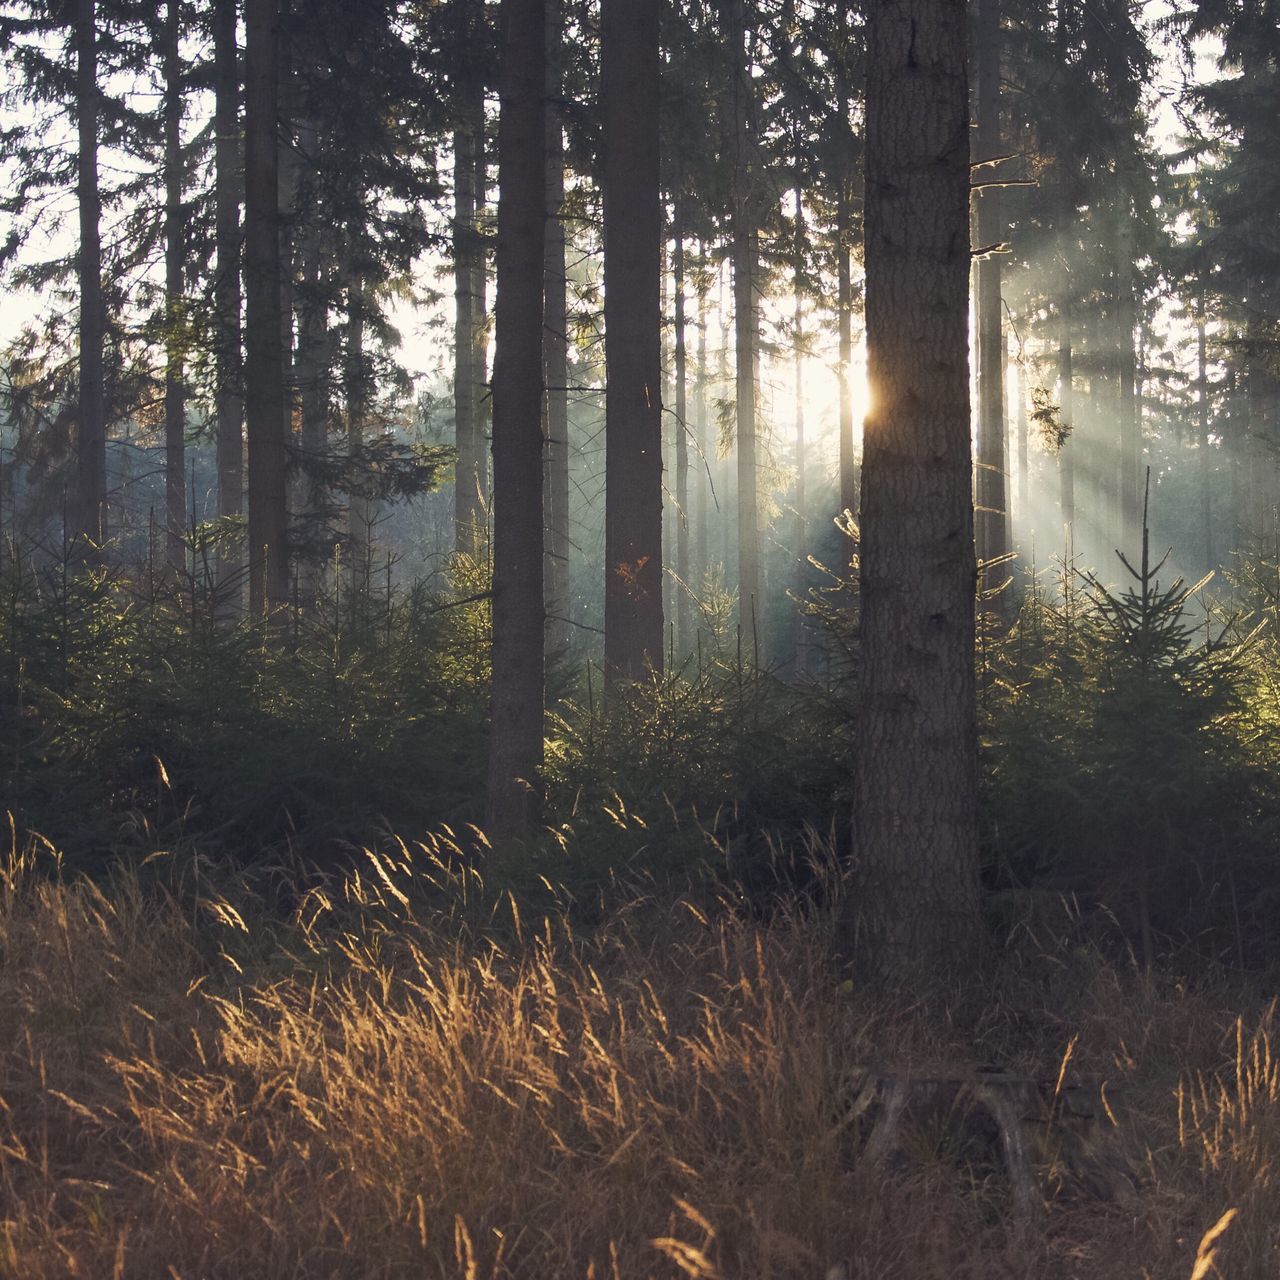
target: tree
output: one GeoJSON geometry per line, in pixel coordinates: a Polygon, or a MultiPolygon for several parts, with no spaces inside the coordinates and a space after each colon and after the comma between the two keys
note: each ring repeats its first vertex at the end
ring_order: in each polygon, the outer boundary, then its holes
{"type": "Polygon", "coordinates": [[[659,0],[603,0],[601,14],[603,149],[606,418],[605,668],[608,680],[638,680],[663,667],[662,561],[661,338],[660,266],[662,225],[659,190],[659,0]]]}
{"type": "Polygon", "coordinates": [[[536,812],[537,775],[542,763],[545,626],[543,591],[543,343],[546,198],[545,125],[546,24],[543,0],[502,0],[499,18],[501,26],[497,280],[493,390],[493,469],[494,535],[492,673],[492,705],[487,784],[487,822],[492,834],[500,836],[523,832],[536,812]]]}
{"type": "Polygon", "coordinates": [[[976,952],[980,935],[976,817],[977,753],[974,650],[975,568],[967,360],[969,168],[965,0],[885,0],[870,7],[868,26],[866,156],[867,347],[872,400],[865,429],[861,508],[861,701],[854,783],[854,860],[857,882],[846,922],[846,936],[870,966],[884,973],[951,968],[976,952]]]}
{"type": "MultiPolygon", "coordinates": [[[[215,0],[212,17],[214,54],[215,128],[215,273],[213,292],[215,363],[214,403],[219,517],[239,520],[243,512],[244,478],[243,370],[241,344],[241,264],[240,79],[236,31],[238,0],[215,0]]],[[[225,542],[219,545],[218,584],[230,596],[242,570],[241,556],[225,542]]]]}
{"type": "Polygon", "coordinates": [[[245,409],[248,452],[248,546],[251,614],[256,618],[287,600],[288,586],[286,468],[278,206],[278,180],[276,48],[280,22],[278,0],[245,0],[246,44],[245,136],[246,156],[244,254],[246,313],[245,409]]]}
{"type": "Polygon", "coordinates": [[[79,336],[79,407],[77,423],[77,498],[74,508],[74,533],[92,548],[102,547],[107,533],[106,422],[103,359],[106,319],[102,290],[101,203],[98,174],[98,116],[97,13],[95,0],[77,0],[75,28],[79,236],[78,276],[80,307],[79,336]]]}
{"type": "Polygon", "coordinates": [[[187,322],[184,292],[186,249],[184,232],[182,126],[184,110],[184,90],[180,47],[183,27],[181,0],[167,0],[163,37],[164,112],[165,260],[166,365],[165,372],[165,489],[166,493],[165,552],[169,569],[179,575],[185,570],[186,490],[187,483],[185,459],[186,395],[183,352],[187,322]]]}

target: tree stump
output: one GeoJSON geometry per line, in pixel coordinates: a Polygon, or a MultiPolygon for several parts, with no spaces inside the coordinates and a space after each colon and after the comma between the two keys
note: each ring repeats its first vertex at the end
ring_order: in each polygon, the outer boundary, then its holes
{"type": "Polygon", "coordinates": [[[1025,1225],[1042,1214],[1047,1196],[1072,1193],[1124,1203],[1133,1197],[1139,1176],[1122,1148],[1105,1081],[1043,1078],[990,1068],[941,1067],[891,1071],[864,1067],[849,1078],[846,1122],[860,1137],[860,1157],[892,1169],[906,1169],[912,1162],[912,1148],[928,1134],[953,1149],[960,1160],[1001,1171],[1007,1180],[1014,1214],[1025,1225]]]}

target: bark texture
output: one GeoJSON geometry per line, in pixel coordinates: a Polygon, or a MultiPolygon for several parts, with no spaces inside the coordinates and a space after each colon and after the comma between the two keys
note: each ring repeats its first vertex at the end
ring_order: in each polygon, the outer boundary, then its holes
{"type": "Polygon", "coordinates": [[[493,383],[493,470],[494,544],[492,672],[492,706],[487,785],[487,819],[490,833],[497,836],[520,834],[535,816],[538,778],[543,752],[544,640],[543,557],[543,296],[546,206],[545,123],[545,16],[543,0],[503,0],[500,10],[501,38],[496,324],[496,344],[493,383]]]}
{"type": "Polygon", "coordinates": [[[186,530],[185,422],[186,402],[183,355],[185,318],[184,289],[185,250],[181,134],[183,111],[180,47],[181,31],[181,0],[168,0],[165,27],[164,72],[165,85],[164,137],[166,304],[167,331],[166,336],[165,404],[166,558],[170,570],[181,575],[186,567],[184,534],[186,530]]]}
{"type": "MultiPolygon", "coordinates": [[[[215,78],[215,230],[216,272],[214,298],[217,332],[215,380],[216,458],[218,482],[218,516],[239,519],[244,511],[244,440],[243,371],[241,345],[240,112],[240,80],[236,31],[237,0],[215,0],[213,19],[215,78]]],[[[218,580],[225,607],[239,603],[242,565],[240,550],[233,545],[219,544],[218,580]]]]}
{"type": "Polygon", "coordinates": [[[965,0],[881,0],[869,12],[866,154],[867,348],[872,401],[865,429],[861,516],[861,712],[855,773],[854,842],[856,883],[846,923],[848,941],[867,968],[892,979],[947,971],[972,959],[979,941],[974,647],[975,579],[967,337],[969,266],[969,157],[965,0]]]}
{"type": "Polygon", "coordinates": [[[79,218],[78,286],[80,305],[79,332],[79,373],[75,503],[71,507],[71,537],[79,542],[79,553],[95,559],[107,536],[106,417],[103,352],[106,322],[102,288],[102,258],[100,233],[101,201],[98,171],[98,50],[95,0],[76,0],[76,91],[78,123],[77,187],[79,218]]]}
{"type": "Polygon", "coordinates": [[[278,181],[276,48],[279,25],[278,0],[245,0],[246,50],[245,142],[246,146],[245,241],[246,352],[245,369],[245,406],[248,452],[248,528],[251,612],[255,618],[286,602],[288,594],[285,411],[282,339],[278,181]]]}
{"type": "MultiPolygon", "coordinates": [[[[990,251],[977,263],[978,373],[979,422],[976,485],[976,551],[980,562],[996,560],[1008,554],[1009,543],[1005,454],[1004,352],[1002,295],[1002,257],[990,251]]],[[[975,161],[985,166],[1002,152],[1000,107],[1000,0],[978,0],[978,126],[975,139],[975,161]]],[[[989,187],[976,193],[977,237],[980,248],[990,250],[1004,242],[1004,230],[999,188],[989,187]]],[[[985,585],[992,587],[1007,578],[1007,565],[993,570],[985,585]]],[[[993,168],[977,168],[979,180],[992,178],[993,168]]]]}
{"type": "Polygon", "coordinates": [[[658,0],[603,0],[601,13],[604,150],[604,246],[606,393],[605,667],[609,681],[640,679],[663,667],[661,383],[661,234],[658,114],[659,57],[658,0]]]}

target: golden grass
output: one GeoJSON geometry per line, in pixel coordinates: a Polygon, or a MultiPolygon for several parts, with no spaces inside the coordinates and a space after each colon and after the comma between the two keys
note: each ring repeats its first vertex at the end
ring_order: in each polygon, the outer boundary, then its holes
{"type": "Polygon", "coordinates": [[[878,1008],[842,987],[828,961],[828,924],[819,912],[787,910],[768,921],[635,895],[586,936],[576,936],[565,912],[531,922],[459,864],[447,836],[376,858],[342,883],[311,892],[283,919],[250,895],[220,895],[190,875],[164,889],[122,870],[106,885],[36,874],[34,851],[14,852],[0,882],[0,1276],[41,1277],[588,1277],[863,1278],[1228,1276],[1245,1280],[1280,1275],[1280,1073],[1270,1051],[1271,1016],[1245,993],[1193,993],[1085,961],[1053,978],[1003,980],[945,1011],[878,1008]],[[861,1062],[993,1056],[1053,1073],[1073,1038],[1072,1060],[1114,1077],[1122,1122],[1150,1172],[1134,1206],[1056,1201],[1030,1233],[1009,1220],[1006,1189],[935,1160],[895,1175],[863,1166],[839,1105],[842,1081],[861,1062]]]}

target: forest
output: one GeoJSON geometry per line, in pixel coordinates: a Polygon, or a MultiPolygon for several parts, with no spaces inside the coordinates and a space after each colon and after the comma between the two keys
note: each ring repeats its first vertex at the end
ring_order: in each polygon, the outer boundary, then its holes
{"type": "Polygon", "coordinates": [[[0,1278],[688,1280],[1274,1280],[1280,1265],[1280,393],[1280,0],[0,0],[0,877],[0,1278]]]}

